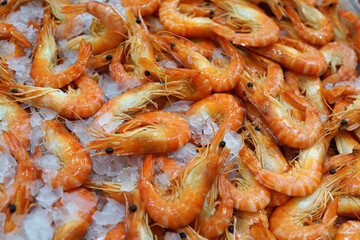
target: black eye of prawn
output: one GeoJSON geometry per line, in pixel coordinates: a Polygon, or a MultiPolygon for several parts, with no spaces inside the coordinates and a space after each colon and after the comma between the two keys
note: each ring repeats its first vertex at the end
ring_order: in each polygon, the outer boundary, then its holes
{"type": "Polygon", "coordinates": [[[179,234],[181,238],[186,238],[186,233],[184,232],[182,232],[179,234]]]}
{"type": "Polygon", "coordinates": [[[113,151],[114,151],[112,147],[109,147],[105,149],[105,152],[109,154],[113,153],[113,151]]]}
{"type": "Polygon", "coordinates": [[[7,0],[3,0],[1,3],[2,7],[3,6],[7,4],[7,0]]]}
{"type": "Polygon", "coordinates": [[[328,172],[331,174],[335,174],[336,172],[336,170],[334,169],[332,169],[328,172]]]}
{"type": "Polygon", "coordinates": [[[136,18],[136,23],[139,24],[141,23],[141,19],[139,18],[140,17],[136,18]]]}
{"type": "Polygon", "coordinates": [[[112,55],[106,55],[106,59],[108,60],[112,60],[113,56],[112,58],[112,55]]]}
{"type": "Polygon", "coordinates": [[[10,213],[14,213],[16,210],[16,206],[10,203],[9,203],[7,207],[8,207],[10,213]]]}
{"type": "Polygon", "coordinates": [[[137,206],[136,205],[132,205],[130,208],[131,213],[132,212],[135,212],[137,210],[137,206]]]}
{"type": "Polygon", "coordinates": [[[219,145],[221,148],[225,147],[226,146],[226,142],[225,141],[221,141],[219,145]]]}

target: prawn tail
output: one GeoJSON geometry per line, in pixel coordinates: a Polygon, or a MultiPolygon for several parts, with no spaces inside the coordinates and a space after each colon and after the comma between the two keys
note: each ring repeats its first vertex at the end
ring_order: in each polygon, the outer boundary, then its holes
{"type": "Polygon", "coordinates": [[[255,174],[260,172],[262,168],[260,161],[256,158],[246,146],[245,146],[239,151],[239,155],[243,160],[246,165],[250,170],[252,172],[255,174]]]}
{"type": "Polygon", "coordinates": [[[255,239],[273,240],[277,240],[265,224],[262,219],[259,218],[259,223],[256,223],[250,226],[250,235],[255,239]]]}
{"type": "Polygon", "coordinates": [[[12,36],[21,47],[30,48],[32,47],[31,43],[28,40],[22,33],[17,30],[13,30],[12,32],[11,30],[11,34],[12,36]]]}
{"type": "Polygon", "coordinates": [[[4,139],[8,146],[11,153],[17,160],[18,161],[29,159],[29,156],[25,148],[22,146],[20,142],[13,133],[4,131],[3,134],[4,139]]]}
{"type": "Polygon", "coordinates": [[[86,66],[88,63],[92,53],[92,44],[90,43],[85,42],[85,40],[83,39],[81,39],[78,56],[78,62],[83,65],[86,66]]]}
{"type": "Polygon", "coordinates": [[[78,4],[70,5],[62,7],[62,10],[61,8],[60,13],[74,13],[79,14],[87,12],[87,3],[80,3],[78,4]]]}
{"type": "Polygon", "coordinates": [[[118,62],[122,61],[124,49],[123,50],[123,46],[120,45],[116,50],[112,60],[114,62],[118,62]]]}
{"type": "Polygon", "coordinates": [[[324,215],[322,222],[326,227],[328,229],[330,229],[333,225],[335,222],[337,218],[338,200],[339,200],[337,196],[330,204],[324,215]]]}

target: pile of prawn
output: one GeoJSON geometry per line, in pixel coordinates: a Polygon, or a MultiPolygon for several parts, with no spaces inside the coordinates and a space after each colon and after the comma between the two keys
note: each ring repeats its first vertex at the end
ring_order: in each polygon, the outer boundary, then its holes
{"type": "Polygon", "coordinates": [[[1,51],[0,68],[0,154],[17,163],[10,179],[0,178],[0,239],[229,239],[360,239],[360,88],[357,71],[360,54],[360,18],[344,8],[338,0],[146,0],[82,1],[78,4],[68,0],[3,0],[0,7],[0,42],[13,46],[13,50],[1,51]],[[136,177],[134,186],[127,186],[125,181],[107,180],[98,174],[99,159],[106,165],[110,158],[117,165],[138,169],[134,176],[121,176],[126,179],[136,177]],[[11,15],[32,4],[43,7],[43,14],[28,22],[26,28],[36,32],[36,40],[10,22],[11,15]],[[40,211],[47,211],[52,235],[29,236],[29,218],[40,211]],[[112,204],[124,207],[124,215],[116,219],[108,218],[101,228],[103,232],[94,233],[94,217],[112,204]],[[28,63],[21,72],[13,60],[26,58],[28,63]],[[78,58],[64,67],[66,60],[66,51],[74,53],[78,58]],[[50,191],[54,200],[45,204],[41,197],[44,191],[50,191]],[[68,212],[61,221],[49,213],[68,212]],[[58,166],[52,169],[49,160],[58,159],[58,166]],[[85,14],[93,16],[91,25],[85,21],[85,14]],[[236,137],[236,144],[227,140],[236,137]],[[79,136],[79,128],[86,136],[79,136]],[[112,89],[116,96],[107,93],[112,89]]]}

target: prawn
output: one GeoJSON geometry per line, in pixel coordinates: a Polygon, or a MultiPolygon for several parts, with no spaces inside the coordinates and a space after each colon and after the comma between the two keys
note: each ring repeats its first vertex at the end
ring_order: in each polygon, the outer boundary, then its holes
{"type": "Polygon", "coordinates": [[[53,240],[80,240],[85,233],[92,222],[93,221],[92,217],[97,209],[97,199],[95,194],[84,188],[77,188],[77,189],[70,191],[57,202],[54,204],[53,208],[62,208],[66,204],[70,202],[77,205],[78,209],[74,217],[73,214],[70,221],[66,222],[61,225],[57,227],[54,233],[53,240]]]}
{"type": "Polygon", "coordinates": [[[203,206],[206,196],[212,185],[217,175],[219,170],[229,153],[228,149],[224,148],[219,145],[225,134],[225,129],[220,129],[212,141],[210,146],[207,146],[200,154],[192,158],[187,164],[179,176],[174,182],[173,190],[166,194],[156,191],[154,186],[151,182],[152,174],[154,166],[154,162],[153,155],[149,154],[145,159],[141,168],[138,186],[146,211],[153,220],[158,223],[167,228],[175,229],[185,226],[193,221],[200,212],[203,206]]]}
{"type": "Polygon", "coordinates": [[[2,130],[6,130],[11,132],[14,134],[24,147],[28,146],[30,142],[30,135],[32,128],[30,121],[30,116],[19,104],[9,97],[1,93],[0,96],[0,120],[2,124],[2,130]]]}
{"type": "Polygon", "coordinates": [[[2,135],[4,140],[10,151],[10,152],[15,158],[18,164],[17,168],[17,172],[13,183],[4,193],[1,188],[0,197],[0,210],[6,214],[6,217],[4,225],[4,233],[10,232],[14,230],[20,226],[22,218],[21,216],[23,216],[27,213],[31,206],[32,197],[30,191],[31,187],[33,187],[34,182],[36,179],[36,172],[34,163],[32,159],[30,158],[26,149],[19,141],[13,133],[4,131],[2,135]]]}
{"type": "Polygon", "coordinates": [[[336,212],[338,204],[338,198],[333,199],[331,195],[339,189],[338,182],[342,179],[347,176],[348,172],[346,170],[332,175],[327,175],[313,193],[307,196],[291,198],[288,202],[283,205],[276,208],[269,220],[270,226],[270,230],[276,238],[280,240],[285,239],[319,239],[328,235],[337,217],[336,212]],[[328,203],[332,200],[330,204],[328,203]]]}
{"type": "Polygon", "coordinates": [[[323,85],[330,84],[335,84],[336,82],[348,80],[355,72],[356,70],[358,59],[354,50],[347,45],[343,43],[339,42],[332,42],[323,46],[320,51],[326,59],[331,75],[327,77],[323,80],[323,85]]]}
{"type": "MultiPolygon", "coordinates": [[[[282,174],[290,170],[286,160],[281,151],[271,138],[266,130],[262,127],[257,126],[255,127],[247,121],[245,125],[250,137],[249,139],[255,148],[255,154],[262,164],[264,168],[275,173],[282,174]]],[[[281,205],[289,199],[289,196],[275,191],[271,189],[271,198],[268,206],[276,206],[281,205]]]]}
{"type": "Polygon", "coordinates": [[[16,27],[12,25],[7,23],[1,22],[0,25],[0,38],[3,39],[12,38],[16,44],[23,48],[32,48],[32,46],[30,42],[27,39],[16,27]]]}
{"type": "Polygon", "coordinates": [[[87,12],[97,18],[98,20],[94,20],[90,28],[91,35],[81,35],[72,39],[68,41],[66,47],[74,50],[79,49],[82,41],[83,40],[92,44],[94,54],[99,54],[110,49],[116,48],[124,39],[126,35],[126,23],[118,13],[110,6],[103,3],[92,1],[87,2],[65,6],[60,10],[60,13],[82,13],[87,12]]]}
{"type": "Polygon", "coordinates": [[[358,54],[359,56],[360,48],[360,19],[356,15],[349,11],[343,10],[338,10],[339,14],[348,22],[352,25],[353,25],[354,37],[353,42],[354,48],[358,54]]]}
{"type": "Polygon", "coordinates": [[[327,68],[327,63],[325,57],[315,48],[300,41],[288,38],[283,37],[279,37],[279,41],[267,47],[255,48],[251,48],[251,50],[259,54],[269,58],[292,71],[299,73],[312,75],[324,73],[327,68]]]}
{"type": "Polygon", "coordinates": [[[112,155],[127,155],[153,153],[164,153],[178,150],[187,144],[190,139],[190,129],[188,123],[183,118],[176,114],[164,111],[156,111],[140,114],[133,119],[122,125],[114,133],[110,133],[95,131],[93,130],[96,139],[87,143],[87,150],[101,149],[105,151],[95,153],[95,155],[111,154],[112,155]]]}
{"type": "Polygon", "coordinates": [[[182,0],[178,7],[179,8],[179,12],[183,14],[192,16],[197,17],[206,17],[213,18],[222,14],[222,11],[218,8],[212,4],[201,2],[203,3],[183,3],[183,1],[182,0]]]}
{"type": "Polygon", "coordinates": [[[340,226],[336,232],[334,240],[355,240],[360,238],[360,230],[359,232],[360,226],[360,222],[358,221],[353,221],[351,220],[344,223],[340,226]]]}
{"type": "Polygon", "coordinates": [[[31,1],[32,0],[6,0],[1,2],[0,11],[0,16],[5,16],[6,14],[11,12],[17,9],[18,7],[31,1]]]}
{"type": "Polygon", "coordinates": [[[280,36],[280,29],[274,21],[254,5],[248,2],[241,0],[234,1],[230,0],[212,0],[215,4],[226,11],[225,15],[230,19],[228,24],[234,26],[235,30],[226,26],[218,24],[211,26],[211,31],[227,39],[232,43],[246,47],[264,47],[272,44],[278,41],[278,37],[280,36]]]}
{"type": "Polygon", "coordinates": [[[212,186],[204,203],[203,207],[196,220],[196,226],[195,230],[201,235],[208,239],[217,239],[226,229],[231,222],[231,218],[233,214],[233,201],[231,198],[229,185],[228,187],[227,182],[226,175],[220,174],[212,186]],[[220,195],[221,201],[217,201],[217,195],[220,195]]]}
{"type": "Polygon", "coordinates": [[[170,36],[164,36],[157,39],[159,42],[166,50],[187,67],[198,71],[207,79],[209,80],[213,91],[218,92],[223,92],[228,91],[234,88],[238,82],[240,78],[241,74],[243,70],[243,61],[241,56],[238,52],[226,39],[218,38],[218,40],[223,48],[231,57],[230,63],[228,64],[227,68],[222,68],[211,63],[205,57],[198,53],[192,50],[187,46],[181,43],[177,38],[170,36]]]}
{"type": "Polygon", "coordinates": [[[307,42],[311,44],[318,45],[323,45],[327,43],[334,38],[334,32],[333,27],[331,23],[316,7],[309,5],[306,1],[300,0],[292,0],[288,1],[291,5],[286,5],[285,8],[287,12],[287,16],[290,20],[293,25],[295,31],[307,42]]]}
{"type": "MultiPolygon", "coordinates": [[[[219,128],[225,128],[229,129],[233,131],[237,131],[242,125],[244,118],[244,109],[240,105],[238,101],[232,95],[223,93],[217,93],[209,96],[191,105],[189,110],[185,114],[186,118],[190,119],[204,116],[208,116],[215,122],[220,124],[219,128]]],[[[196,140],[200,136],[192,136],[192,140],[196,140]]]]}
{"type": "Polygon", "coordinates": [[[158,9],[160,5],[161,1],[162,0],[135,0],[137,1],[131,0],[121,0],[121,5],[126,8],[130,8],[134,15],[138,17],[141,16],[145,16],[150,15],[158,9]]]}
{"type": "Polygon", "coordinates": [[[173,96],[177,97],[182,98],[182,88],[179,84],[179,82],[169,82],[165,84],[159,83],[148,83],[139,87],[129,90],[122,94],[116,97],[111,99],[102,106],[95,116],[93,123],[93,127],[96,129],[102,129],[107,132],[111,132],[115,130],[118,126],[122,124],[124,120],[128,120],[145,110],[149,104],[154,104],[157,108],[157,104],[153,101],[158,98],[163,97],[173,96]]]}
{"type": "Polygon", "coordinates": [[[56,175],[51,180],[51,184],[53,188],[62,187],[64,191],[69,191],[82,185],[90,172],[92,166],[90,156],[84,149],[84,148],[58,120],[47,120],[42,126],[45,131],[44,141],[46,149],[54,154],[59,158],[61,167],[56,173],[56,175]]]}
{"type": "MultiPolygon", "coordinates": [[[[6,80],[0,80],[0,90],[16,99],[16,101],[27,103],[36,107],[47,108],[56,112],[61,116],[70,119],[78,119],[90,117],[96,113],[100,108],[103,105],[104,97],[102,90],[95,81],[86,74],[82,74],[80,77],[71,83],[62,90],[58,89],[37,87],[29,86],[16,83],[11,77],[6,80]]],[[[0,67],[0,73],[5,73],[1,68],[0,67]]]]}
{"type": "Polygon", "coordinates": [[[214,35],[210,30],[211,26],[215,24],[210,18],[204,17],[190,17],[178,12],[177,8],[181,0],[164,0],[161,4],[159,10],[159,18],[162,25],[164,26],[165,30],[169,31],[175,34],[185,37],[213,37],[214,35]]]}
{"type": "Polygon", "coordinates": [[[145,211],[143,202],[141,202],[140,194],[138,189],[133,190],[134,204],[129,208],[128,204],[126,204],[126,212],[125,225],[127,230],[126,233],[126,239],[146,239],[150,240],[154,239],[153,234],[148,224],[148,217],[145,211]],[[130,213],[129,212],[130,209],[130,213]]]}
{"type": "Polygon", "coordinates": [[[284,108],[284,105],[279,101],[271,96],[264,87],[251,79],[243,75],[240,82],[242,87],[251,103],[253,103],[265,119],[267,124],[277,138],[282,142],[289,146],[299,148],[307,148],[316,142],[320,138],[321,124],[319,115],[317,111],[304,96],[297,95],[289,91],[283,91],[280,95],[285,101],[300,110],[305,112],[305,121],[303,122],[298,121],[291,118],[284,108]]]}
{"type": "Polygon", "coordinates": [[[36,86],[44,87],[61,88],[78,78],[85,70],[91,55],[92,47],[90,43],[81,42],[78,54],[78,61],[69,67],[63,70],[56,73],[53,72],[56,62],[56,45],[53,32],[54,28],[54,22],[47,13],[44,17],[43,27],[39,33],[33,62],[31,68],[30,75],[34,80],[36,86]]]}
{"type": "Polygon", "coordinates": [[[64,39],[68,39],[74,37],[80,33],[84,27],[85,26],[80,14],[66,14],[60,13],[61,8],[67,5],[71,5],[72,3],[71,1],[67,0],[47,0],[45,1],[49,4],[52,15],[57,19],[56,22],[58,24],[55,28],[55,38],[58,40],[64,39]]]}

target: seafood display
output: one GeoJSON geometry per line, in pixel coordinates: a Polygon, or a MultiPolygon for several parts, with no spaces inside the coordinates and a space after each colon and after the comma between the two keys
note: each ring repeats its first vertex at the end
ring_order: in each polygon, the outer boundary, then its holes
{"type": "Polygon", "coordinates": [[[3,0],[0,7],[0,239],[9,240],[90,240],[141,239],[174,240],[217,239],[221,240],[360,239],[360,35],[360,6],[352,0],[101,0],[3,0]]]}

